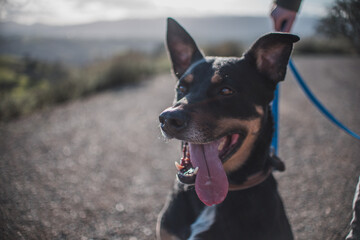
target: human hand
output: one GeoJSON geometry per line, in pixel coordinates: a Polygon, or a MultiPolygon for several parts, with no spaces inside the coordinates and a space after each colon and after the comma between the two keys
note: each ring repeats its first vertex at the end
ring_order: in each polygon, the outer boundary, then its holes
{"type": "Polygon", "coordinates": [[[274,27],[275,31],[288,32],[290,32],[292,26],[295,20],[297,13],[297,12],[290,10],[284,8],[277,5],[274,5],[273,9],[271,12],[271,16],[273,20],[274,24],[274,27]]]}

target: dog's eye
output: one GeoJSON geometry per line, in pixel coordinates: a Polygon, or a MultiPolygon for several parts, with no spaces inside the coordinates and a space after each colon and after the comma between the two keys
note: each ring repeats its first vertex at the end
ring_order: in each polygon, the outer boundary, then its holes
{"type": "Polygon", "coordinates": [[[221,94],[219,95],[227,96],[232,95],[234,93],[233,90],[229,89],[231,88],[224,87],[226,88],[222,88],[219,93],[221,94]]]}
{"type": "Polygon", "coordinates": [[[188,90],[187,89],[185,86],[181,85],[179,86],[178,86],[177,90],[182,93],[184,93],[188,90]]]}

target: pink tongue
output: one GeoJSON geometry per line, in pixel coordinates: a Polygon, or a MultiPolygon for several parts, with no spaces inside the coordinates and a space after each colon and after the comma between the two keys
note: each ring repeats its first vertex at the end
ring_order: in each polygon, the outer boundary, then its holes
{"type": "Polygon", "coordinates": [[[201,201],[205,204],[209,206],[221,203],[225,198],[228,192],[228,180],[225,172],[222,165],[221,161],[218,156],[218,143],[216,142],[206,144],[189,144],[190,152],[190,158],[192,163],[194,167],[199,167],[195,182],[195,189],[198,196],[201,201]]]}

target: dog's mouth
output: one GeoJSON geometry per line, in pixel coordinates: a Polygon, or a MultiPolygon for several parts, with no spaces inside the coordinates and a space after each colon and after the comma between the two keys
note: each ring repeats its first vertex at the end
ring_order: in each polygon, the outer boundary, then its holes
{"type": "Polygon", "coordinates": [[[240,148],[244,139],[244,134],[238,133],[228,135],[212,142],[203,144],[198,144],[187,142],[184,143],[183,148],[183,157],[180,161],[180,163],[175,163],[177,170],[178,170],[177,177],[180,182],[189,185],[195,185],[195,189],[201,201],[210,206],[222,202],[226,197],[228,190],[228,182],[227,177],[222,165],[224,163],[240,148]]]}

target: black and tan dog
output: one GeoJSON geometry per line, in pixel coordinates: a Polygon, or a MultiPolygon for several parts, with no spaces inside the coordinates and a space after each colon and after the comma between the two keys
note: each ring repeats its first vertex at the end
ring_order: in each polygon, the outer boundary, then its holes
{"type": "Polygon", "coordinates": [[[167,137],[182,140],[183,158],[175,165],[179,171],[177,175],[178,181],[159,217],[157,229],[158,239],[179,239],[232,240],[236,239],[251,240],[286,240],[293,239],[291,228],[285,213],[282,201],[277,190],[277,184],[272,174],[272,169],[283,168],[282,164],[270,155],[270,146],[273,130],[273,122],[270,110],[270,106],[277,83],[284,79],[288,61],[294,43],[300,39],[296,36],[289,34],[273,33],[260,37],[241,58],[233,57],[204,57],[189,34],[174,19],[168,19],[167,38],[167,46],[177,80],[175,101],[173,106],[162,112],[159,118],[163,135],[167,137]]]}

